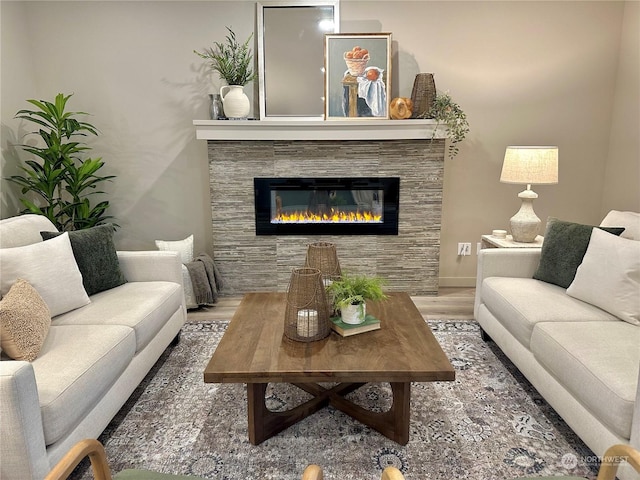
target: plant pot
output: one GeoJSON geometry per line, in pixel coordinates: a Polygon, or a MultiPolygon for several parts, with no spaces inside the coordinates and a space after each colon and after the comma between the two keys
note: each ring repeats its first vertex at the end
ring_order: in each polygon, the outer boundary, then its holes
{"type": "Polygon", "coordinates": [[[222,99],[224,113],[227,118],[234,119],[242,119],[248,117],[250,110],[250,102],[247,96],[243,91],[243,87],[236,85],[230,86],[226,85],[220,88],[220,95],[222,99]]]}
{"type": "Polygon", "coordinates": [[[366,303],[361,305],[349,305],[345,307],[341,308],[341,317],[343,322],[349,324],[360,324],[364,322],[366,313],[366,303]]]}

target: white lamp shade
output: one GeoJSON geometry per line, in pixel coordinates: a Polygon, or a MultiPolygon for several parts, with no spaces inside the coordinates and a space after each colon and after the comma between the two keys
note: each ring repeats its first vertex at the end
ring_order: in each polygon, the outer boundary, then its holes
{"type": "Polygon", "coordinates": [[[500,180],[503,183],[526,184],[558,184],[558,147],[554,146],[508,146],[506,150],[500,180]]]}

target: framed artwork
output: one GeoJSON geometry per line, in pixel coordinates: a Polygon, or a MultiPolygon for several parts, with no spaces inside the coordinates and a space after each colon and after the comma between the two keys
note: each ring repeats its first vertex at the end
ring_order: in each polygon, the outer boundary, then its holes
{"type": "Polygon", "coordinates": [[[359,34],[325,34],[325,113],[325,120],[372,119],[389,119],[389,113],[391,69],[391,33],[377,33],[359,34]]]}

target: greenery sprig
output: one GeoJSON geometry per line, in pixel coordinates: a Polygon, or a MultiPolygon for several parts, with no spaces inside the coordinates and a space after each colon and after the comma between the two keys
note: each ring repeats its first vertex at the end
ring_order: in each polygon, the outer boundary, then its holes
{"type": "Polygon", "coordinates": [[[23,150],[37,156],[38,160],[25,160],[26,166],[19,167],[25,174],[10,176],[8,180],[20,186],[23,195],[29,192],[35,195],[37,199],[21,198],[21,203],[27,208],[21,213],[31,213],[45,215],[60,231],[75,230],[87,228],[104,223],[113,217],[105,214],[110,202],[105,200],[92,205],[89,197],[105,193],[96,189],[100,183],[114,179],[113,175],[101,176],[96,173],[105,165],[101,158],[87,158],[83,159],[79,156],[89,150],[88,146],[75,140],[76,137],[84,137],[89,134],[97,136],[97,129],[91,123],[77,120],[76,115],[88,115],[84,112],[65,112],[67,102],[71,96],[59,93],[53,102],[32,99],[26,101],[35,106],[38,110],[19,110],[14,117],[36,124],[39,129],[27,135],[39,135],[45,146],[19,145],[23,150]]]}
{"type": "Polygon", "coordinates": [[[235,33],[228,27],[226,27],[229,33],[226,37],[226,43],[215,42],[213,47],[205,48],[203,52],[194,51],[195,54],[210,62],[210,65],[213,70],[219,73],[220,77],[226,81],[228,85],[237,85],[244,86],[256,77],[251,65],[253,56],[249,47],[249,43],[253,35],[253,32],[245,42],[241,44],[237,41],[235,33]]]}

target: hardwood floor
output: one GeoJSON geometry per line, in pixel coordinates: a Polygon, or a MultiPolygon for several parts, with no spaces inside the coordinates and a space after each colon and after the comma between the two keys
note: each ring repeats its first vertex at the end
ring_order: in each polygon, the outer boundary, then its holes
{"type": "MultiPolygon", "coordinates": [[[[473,306],[475,294],[475,288],[458,288],[448,287],[440,289],[437,296],[415,296],[411,298],[423,315],[428,319],[473,320],[473,306]]],[[[242,296],[229,296],[220,298],[216,304],[188,311],[188,322],[230,320],[241,300],[242,296]]]]}

